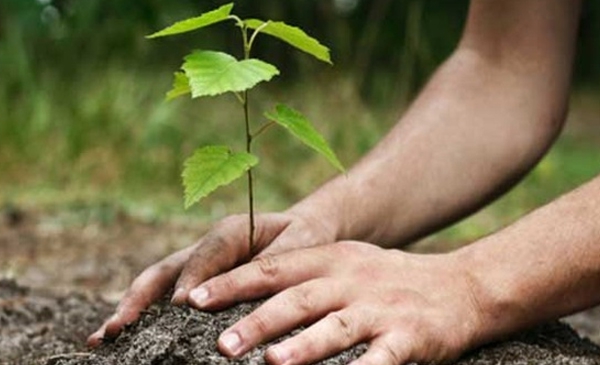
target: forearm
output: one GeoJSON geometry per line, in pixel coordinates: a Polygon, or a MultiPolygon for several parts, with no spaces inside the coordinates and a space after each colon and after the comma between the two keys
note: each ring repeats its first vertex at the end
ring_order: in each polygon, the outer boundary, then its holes
{"type": "Polygon", "coordinates": [[[388,245],[401,245],[470,214],[509,188],[539,160],[558,133],[566,112],[570,72],[577,19],[577,7],[564,0],[515,2],[505,1],[500,7],[518,7],[525,18],[534,18],[526,32],[522,32],[522,18],[504,26],[487,22],[485,17],[499,9],[481,9],[490,6],[491,2],[474,2],[464,37],[458,49],[433,77],[404,116],[379,145],[344,176],[338,177],[291,210],[319,212],[322,222],[331,222],[337,239],[358,239],[388,245]],[[559,35],[553,42],[544,40],[549,29],[559,35]],[[573,14],[559,19],[567,10],[573,14]]]}
{"type": "Polygon", "coordinates": [[[550,319],[557,318],[591,306],[600,302],[600,176],[587,184],[529,215],[515,224],[478,242],[457,251],[457,258],[469,272],[472,279],[474,294],[481,310],[482,328],[486,328],[488,332],[481,335],[492,338],[550,319]]]}

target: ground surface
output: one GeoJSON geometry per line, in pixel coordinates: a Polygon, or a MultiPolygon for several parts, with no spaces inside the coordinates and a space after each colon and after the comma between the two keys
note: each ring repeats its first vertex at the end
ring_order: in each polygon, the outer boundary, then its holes
{"type": "MultiPolygon", "coordinates": [[[[19,286],[9,280],[0,280],[0,364],[262,364],[262,348],[236,362],[226,360],[215,351],[215,339],[220,331],[251,309],[252,305],[244,305],[214,315],[166,305],[153,307],[140,322],[132,326],[117,340],[91,353],[83,344],[83,340],[110,312],[123,289],[138,271],[167,253],[191,243],[198,234],[197,228],[183,224],[160,224],[144,222],[116,213],[109,223],[95,220],[73,220],[71,215],[54,215],[50,218],[32,212],[4,209],[0,226],[0,274],[4,277],[16,277],[23,286],[19,286]]],[[[563,326],[549,325],[531,332],[522,334],[508,341],[481,349],[465,357],[457,365],[557,364],[600,364],[600,350],[589,342],[580,340],[575,332],[563,326]]],[[[600,338],[600,310],[595,309],[567,319],[580,333],[598,342],[600,338]]],[[[322,364],[344,364],[364,349],[357,348],[322,364]]]]}

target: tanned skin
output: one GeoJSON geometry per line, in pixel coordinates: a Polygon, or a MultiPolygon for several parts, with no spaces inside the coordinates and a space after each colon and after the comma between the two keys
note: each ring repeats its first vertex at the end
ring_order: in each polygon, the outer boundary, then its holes
{"type": "Polygon", "coordinates": [[[124,325],[136,319],[141,311],[175,286],[173,302],[203,309],[221,309],[238,301],[273,295],[266,303],[222,333],[217,346],[227,356],[238,357],[262,342],[308,324],[303,332],[267,349],[266,358],[271,365],[310,364],[364,341],[371,346],[353,365],[398,365],[413,362],[439,362],[456,358],[469,349],[546,320],[559,317],[600,303],[600,177],[530,214],[505,229],[451,253],[432,255],[407,254],[399,250],[405,244],[465,217],[506,191],[539,161],[559,133],[565,119],[581,0],[473,0],[461,42],[389,134],[344,176],[337,177],[283,213],[258,215],[255,247],[249,248],[247,216],[231,216],[220,222],[194,245],[174,254],[145,270],[133,283],[113,316],[88,341],[95,346],[103,336],[115,336],[124,325]]]}

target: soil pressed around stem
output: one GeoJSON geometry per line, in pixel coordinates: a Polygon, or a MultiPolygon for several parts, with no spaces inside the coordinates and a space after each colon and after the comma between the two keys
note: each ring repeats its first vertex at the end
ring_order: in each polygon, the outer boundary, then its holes
{"type": "MultiPolygon", "coordinates": [[[[216,365],[239,364],[257,365],[264,364],[264,352],[269,344],[262,345],[240,359],[230,360],[221,355],[216,348],[216,339],[223,330],[256,307],[259,303],[245,303],[224,311],[213,313],[201,312],[188,307],[173,307],[166,300],[153,306],[143,314],[140,320],[126,328],[120,336],[94,350],[85,349],[84,339],[114,309],[112,305],[97,298],[78,294],[57,295],[47,292],[20,287],[11,281],[0,281],[0,364],[87,365],[107,365],[120,364],[129,365],[212,364],[216,365]]],[[[581,338],[567,325],[560,323],[551,323],[517,335],[503,342],[486,346],[464,356],[455,365],[524,365],[528,364],[551,365],[600,365],[600,348],[589,341],[581,338]]],[[[318,364],[325,365],[347,364],[365,351],[366,345],[362,344],[318,364]]]]}
{"type": "MultiPolygon", "coordinates": [[[[128,328],[115,340],[93,351],[85,347],[85,339],[114,309],[114,302],[122,295],[122,291],[144,267],[174,251],[187,246],[196,239],[201,228],[196,224],[187,225],[176,222],[164,223],[147,222],[116,212],[112,221],[105,223],[90,218],[80,221],[83,212],[77,206],[74,211],[59,212],[49,215],[32,211],[0,211],[0,261],[0,277],[15,277],[24,287],[0,278],[0,365],[92,364],[264,364],[263,356],[266,344],[242,359],[228,360],[216,351],[216,338],[221,331],[252,309],[255,304],[243,304],[229,310],[217,313],[204,313],[187,308],[175,308],[164,302],[150,308],[139,321],[128,328]],[[28,287],[53,289],[32,289],[28,287]]],[[[513,337],[504,342],[487,346],[464,356],[457,365],[600,364],[600,349],[588,341],[580,339],[576,333],[564,325],[550,324],[513,337]]],[[[600,306],[565,319],[581,334],[600,344],[600,306]]],[[[320,364],[345,364],[365,350],[365,344],[320,364]]]]}

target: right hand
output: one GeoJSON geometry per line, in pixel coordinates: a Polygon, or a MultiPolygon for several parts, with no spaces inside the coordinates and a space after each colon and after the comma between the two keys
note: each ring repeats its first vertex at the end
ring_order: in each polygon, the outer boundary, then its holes
{"type": "Polygon", "coordinates": [[[327,229],[318,217],[288,212],[282,213],[272,213],[257,215],[255,219],[255,237],[254,248],[249,245],[249,220],[247,215],[237,215],[226,217],[219,222],[194,245],[172,254],[164,259],[144,270],[133,282],[118,306],[114,314],[94,333],[88,337],[88,345],[94,347],[99,345],[104,337],[116,337],[124,326],[133,322],[139,318],[140,312],[165,295],[170,289],[174,287],[173,304],[183,304],[187,302],[191,290],[210,278],[258,257],[277,254],[299,248],[309,247],[333,242],[336,238],[334,233],[327,229]]]}

